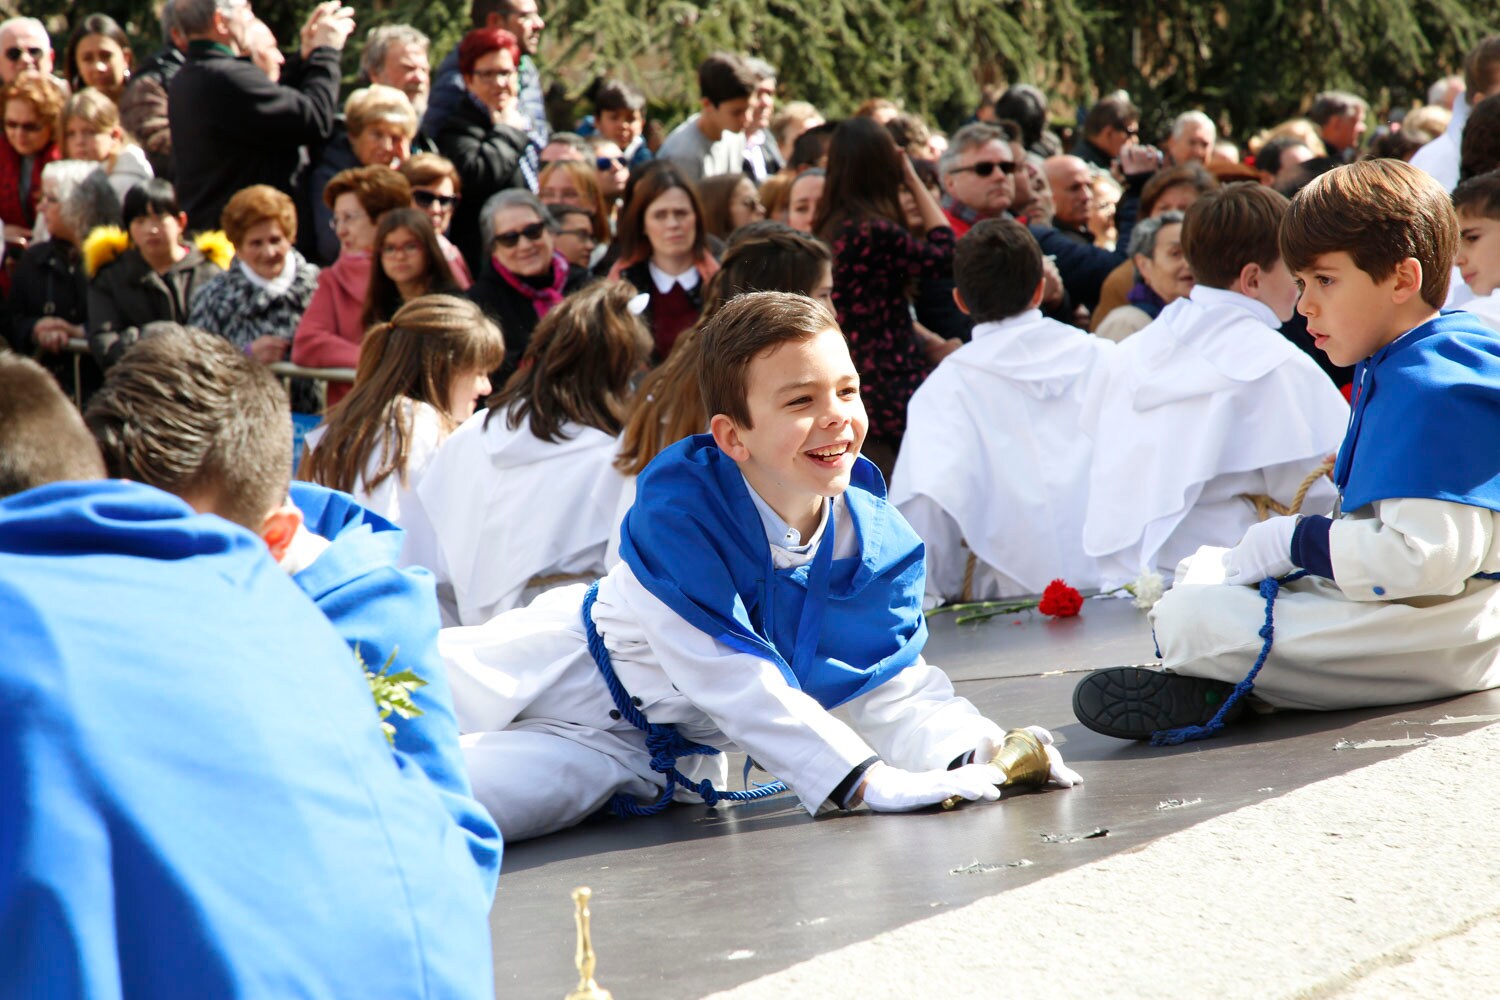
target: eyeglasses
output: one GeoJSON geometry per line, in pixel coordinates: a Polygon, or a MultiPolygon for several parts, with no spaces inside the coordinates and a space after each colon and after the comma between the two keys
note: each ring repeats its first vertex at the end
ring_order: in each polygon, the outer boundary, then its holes
{"type": "Polygon", "coordinates": [[[415,190],[412,194],[414,202],[422,208],[430,208],[435,205],[443,209],[450,209],[458,203],[460,197],[456,195],[442,195],[424,190],[415,190]]]}
{"type": "Polygon", "coordinates": [[[364,215],[337,215],[329,221],[329,229],[336,231],[341,227],[357,225],[363,222],[368,222],[368,216],[364,215]]]}
{"type": "Polygon", "coordinates": [[[605,171],[618,169],[628,166],[622,157],[598,157],[595,162],[597,171],[605,171]]]}
{"type": "Polygon", "coordinates": [[[503,79],[508,79],[517,75],[517,70],[494,69],[496,70],[475,71],[470,75],[476,80],[487,83],[495,83],[503,79]]]}
{"type": "Polygon", "coordinates": [[[558,231],[557,235],[562,236],[570,236],[581,241],[592,243],[597,243],[591,228],[580,228],[576,229],[562,229],[558,231]]]}
{"type": "Polygon", "coordinates": [[[1006,175],[1012,175],[1018,170],[1018,165],[1013,161],[982,161],[968,166],[950,168],[949,173],[972,172],[978,177],[982,178],[989,177],[997,168],[1006,175]]]}
{"type": "Polygon", "coordinates": [[[745,197],[738,200],[741,207],[752,212],[760,208],[764,208],[763,204],[758,197],[745,197]]]}
{"type": "Polygon", "coordinates": [[[381,256],[386,257],[411,256],[423,251],[423,245],[414,241],[397,245],[387,244],[381,248],[381,256]]]}
{"type": "Polygon", "coordinates": [[[532,242],[536,242],[540,240],[547,229],[546,224],[539,221],[519,229],[502,233],[496,233],[493,238],[495,243],[506,248],[516,247],[522,237],[532,242]]]}
{"type": "Polygon", "coordinates": [[[4,122],[4,130],[14,130],[29,134],[40,133],[48,127],[42,123],[36,122],[16,122],[8,120],[4,122]]]}
{"type": "Polygon", "coordinates": [[[17,62],[25,55],[39,63],[46,53],[44,49],[37,47],[10,47],[4,50],[4,54],[9,61],[17,62]]]}

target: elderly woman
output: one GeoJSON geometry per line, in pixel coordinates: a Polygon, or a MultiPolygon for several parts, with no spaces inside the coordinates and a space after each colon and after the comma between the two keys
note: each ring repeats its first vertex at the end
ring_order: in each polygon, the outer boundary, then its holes
{"type": "Polygon", "coordinates": [[[441,249],[459,288],[465,290],[473,284],[472,276],[463,255],[447,235],[461,195],[461,180],[453,163],[441,155],[423,152],[415,154],[402,164],[400,171],[411,185],[414,206],[426,212],[431,222],[441,249]]]}
{"type": "Polygon", "coordinates": [[[34,356],[50,369],[65,388],[84,397],[100,384],[102,373],[93,359],[86,355],[80,359],[81,385],[75,386],[73,361],[65,349],[70,339],[85,337],[88,287],[80,251],[81,240],[97,226],[120,226],[120,204],[98,164],[78,161],[55,161],[42,168],[40,213],[45,217],[50,238],[30,246],[16,264],[13,289],[7,305],[9,342],[18,353],[34,356]]]}
{"type": "Polygon", "coordinates": [[[492,255],[478,274],[468,296],[502,327],[506,346],[505,363],[492,377],[493,385],[502,385],[519,361],[539,320],[568,295],[590,281],[587,270],[571,265],[555,248],[554,235],[557,225],[549,211],[527,190],[507,190],[494,194],[482,208],[485,244],[492,248],[492,255]]]}
{"type": "MultiPolygon", "coordinates": [[[[406,94],[397,88],[375,84],[352,92],[343,107],[346,129],[329,141],[308,179],[308,192],[322,192],[335,175],[345,170],[362,166],[381,166],[399,169],[409,156],[411,142],[417,132],[418,118],[406,94]]],[[[316,264],[327,265],[339,255],[339,240],[331,228],[332,211],[314,195],[305,201],[312,204],[312,230],[304,239],[302,249],[316,264]]]]}
{"type": "Polygon", "coordinates": [[[1111,311],[1094,331],[1097,336],[1119,341],[1145,327],[1169,304],[1192,291],[1194,281],[1181,247],[1183,212],[1167,211],[1138,223],[1132,233],[1129,252],[1138,277],[1127,296],[1127,303],[1111,311]]]}
{"type": "Polygon", "coordinates": [[[3,109],[5,142],[0,145],[0,219],[4,224],[5,242],[23,245],[30,240],[42,191],[41,174],[44,165],[60,158],[57,128],[65,97],[60,87],[49,78],[39,73],[28,72],[19,75],[0,92],[0,105],[3,109]]]}
{"type": "Polygon", "coordinates": [[[154,177],[153,170],[144,152],[126,139],[116,104],[105,94],[91,87],[76,92],[65,104],[61,120],[65,154],[68,159],[95,161],[108,173],[110,183],[121,200],[134,185],[154,177]]]}
{"type": "MultiPolygon", "coordinates": [[[[221,226],[235,249],[235,261],[225,272],[205,283],[195,294],[190,310],[189,323],[224,337],[262,365],[284,360],[291,349],[293,334],[317,287],[319,270],[293,248],[297,232],[297,209],[289,196],[267,185],[256,185],[237,192],[226,205],[221,216],[221,226]]],[[[293,383],[293,406],[299,412],[317,412],[318,400],[310,382],[299,380],[293,383]]]]}
{"type": "MultiPolygon", "coordinates": [[[[361,319],[369,286],[375,235],[380,216],[391,209],[411,206],[411,188],[405,177],[388,167],[375,165],[348,169],[333,177],[323,191],[323,202],[332,212],[332,222],[341,247],[336,262],[320,271],[314,294],[294,334],[290,360],[301,366],[356,368],[365,330],[361,319]]],[[[333,405],[349,390],[346,385],[329,385],[328,404],[333,405]]]]}
{"type": "Polygon", "coordinates": [[[530,142],[526,129],[529,123],[518,104],[518,70],[520,51],[515,35],[500,28],[480,28],[466,33],[458,48],[458,66],[467,92],[435,137],[440,152],[457,166],[465,196],[457,208],[450,233],[477,278],[490,248],[481,233],[481,209],[497,190],[529,188],[525,171],[531,169],[524,159],[530,142]]]}

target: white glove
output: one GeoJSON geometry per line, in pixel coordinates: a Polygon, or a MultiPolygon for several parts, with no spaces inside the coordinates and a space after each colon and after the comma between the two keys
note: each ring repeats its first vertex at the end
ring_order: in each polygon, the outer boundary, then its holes
{"type": "Polygon", "coordinates": [[[1264,579],[1284,576],[1297,568],[1290,558],[1291,543],[1298,519],[1296,516],[1278,516],[1251,526],[1237,546],[1226,551],[1222,557],[1225,572],[1224,583],[1256,586],[1264,579]]]}
{"type": "Polygon", "coordinates": [[[987,765],[969,764],[952,770],[908,771],[879,762],[867,769],[864,777],[863,802],[876,812],[905,812],[937,804],[954,795],[967,800],[995,801],[1001,796],[995,770],[987,765]]]}
{"type": "MultiPolygon", "coordinates": [[[[1049,762],[1049,770],[1048,781],[1063,788],[1070,788],[1083,782],[1083,777],[1065,764],[1060,752],[1054,745],[1054,739],[1049,731],[1039,726],[1026,726],[1025,730],[1033,735],[1044,748],[1049,762]]],[[[980,739],[972,758],[976,762],[993,761],[1002,744],[987,736],[980,739]]]]}

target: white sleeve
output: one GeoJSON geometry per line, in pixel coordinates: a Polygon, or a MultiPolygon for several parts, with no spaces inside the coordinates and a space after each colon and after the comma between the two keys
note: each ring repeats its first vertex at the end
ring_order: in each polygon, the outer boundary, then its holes
{"type": "Polygon", "coordinates": [[[899,511],[924,542],[926,574],[924,609],[929,610],[960,598],[969,550],[963,543],[962,533],[956,521],[933,499],[923,494],[916,494],[899,504],[899,511]]]}
{"type": "Polygon", "coordinates": [[[606,580],[594,610],[596,624],[607,633],[607,615],[626,615],[638,622],[666,679],[698,710],[707,715],[725,736],[766,770],[785,781],[810,813],[815,813],[853,769],[875,754],[873,750],[849,727],[800,690],[791,686],[775,665],[759,657],[735,651],[692,626],[652,595],[622,563],[606,580]],[[606,599],[618,608],[603,609],[606,599]]]}
{"type": "Polygon", "coordinates": [[[969,701],[957,695],[949,678],[943,671],[919,659],[868,694],[845,705],[855,729],[867,740],[886,762],[912,771],[945,768],[958,756],[975,748],[981,736],[988,735],[998,743],[1004,731],[995,723],[983,717],[969,701]]]}
{"type": "Polygon", "coordinates": [[[1345,517],[1334,522],[1330,529],[1330,555],[1337,585],[1350,600],[1385,601],[1427,596],[1449,596],[1461,593],[1470,577],[1481,570],[1494,542],[1495,513],[1486,509],[1438,500],[1401,498],[1375,502],[1373,517],[1345,517]]]}

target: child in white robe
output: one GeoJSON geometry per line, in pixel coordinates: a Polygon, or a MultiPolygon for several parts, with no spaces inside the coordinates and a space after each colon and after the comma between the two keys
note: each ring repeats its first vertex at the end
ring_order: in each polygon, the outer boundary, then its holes
{"type": "Polygon", "coordinates": [[[1459,237],[1455,262],[1463,283],[1472,291],[1473,297],[1464,301],[1459,307],[1478,316],[1493,329],[1500,330],[1500,172],[1491,172],[1464,181],[1453,190],[1452,198],[1459,222],[1459,237]]]}
{"type": "Polygon", "coordinates": [[[521,606],[546,589],[601,574],[614,522],[615,504],[625,480],[611,467],[634,379],[651,355],[650,333],[628,306],[633,294],[624,282],[603,282],[569,296],[538,324],[519,368],[485,410],[475,414],[445,441],[409,499],[403,519],[407,534],[402,563],[424,566],[435,574],[444,625],[478,625],[503,612],[521,606]]]}
{"type": "MultiPolygon", "coordinates": [[[[648,813],[669,804],[674,783],[713,802],[725,777],[720,750],[739,748],[787,784],[810,813],[828,805],[903,812],[955,797],[992,800],[998,796],[993,758],[1003,732],[956,693],[946,675],[922,661],[921,542],[882,496],[879,474],[858,455],[866,425],[856,372],[831,312],[805,296],[766,292],[738,296],[701,329],[700,374],[712,432],[681,441],[661,453],[640,476],[638,498],[622,530],[622,562],[594,587],[557,590],[480,628],[447,629],[443,635],[471,780],[508,840],[522,839],[571,826],[609,802],[622,813],[648,813]],[[848,711],[848,724],[829,712],[840,704],[848,711]]],[[[1045,730],[1030,730],[1046,751],[1046,776],[1062,786],[1081,780],[1063,764],[1045,730]]]]}
{"type": "Polygon", "coordinates": [[[1357,363],[1352,418],[1335,466],[1341,515],[1275,518],[1252,527],[1232,550],[1205,548],[1186,563],[1184,576],[1154,609],[1152,617],[1167,673],[1115,667],[1085,677],[1074,693],[1074,710],[1084,724],[1108,735],[1170,743],[1213,735],[1251,691],[1266,705],[1283,708],[1338,709],[1440,698],[1500,685],[1500,469],[1488,444],[1500,430],[1500,336],[1466,312],[1438,313],[1445,299],[1459,226],[1446,194],[1428,175],[1398,160],[1375,160],[1345,166],[1315,179],[1293,202],[1280,238],[1283,251],[1304,290],[1299,307],[1317,344],[1339,365],[1357,363]]]}
{"type": "MultiPolygon", "coordinates": [[[[1094,443],[1083,537],[1084,550],[1102,561],[1105,587],[1127,583],[1147,568],[1171,577],[1179,561],[1204,545],[1233,545],[1258,518],[1251,496],[1265,496],[1289,505],[1300,484],[1336,449],[1348,418],[1348,405],[1318,365],[1279,334],[1277,327],[1291,317],[1298,291],[1277,247],[1277,232],[1288,202],[1282,196],[1258,184],[1233,184],[1200,198],[1186,213],[1181,245],[1197,282],[1191,294],[1168,305],[1153,322],[1121,344],[1104,379],[1086,401],[1082,424],[1094,443]]],[[[1322,479],[1310,488],[1303,509],[1327,512],[1335,498],[1333,488],[1322,479]]]]}
{"type": "Polygon", "coordinates": [[[1092,445],[1079,429],[1079,415],[1087,383],[1101,373],[1116,345],[1042,316],[1043,254],[1027,228],[1010,219],[980,221],[958,243],[955,258],[956,304],[975,320],[972,341],[944,360],[910,400],[906,435],[892,477],[890,498],[926,543],[926,607],[962,600],[1039,594],[1052,579],[1061,577],[1077,588],[1098,588],[1102,582],[1098,561],[1084,552],[1081,542],[1092,445]],[[964,586],[971,554],[975,561],[968,592],[964,586]]]}

